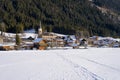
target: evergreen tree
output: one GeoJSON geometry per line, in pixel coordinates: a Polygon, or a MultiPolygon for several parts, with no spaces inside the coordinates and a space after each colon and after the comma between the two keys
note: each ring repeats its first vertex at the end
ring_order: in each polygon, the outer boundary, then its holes
{"type": "Polygon", "coordinates": [[[18,34],[16,34],[16,45],[20,46],[21,40],[18,34]]]}
{"type": "Polygon", "coordinates": [[[24,31],[24,25],[22,24],[18,24],[16,28],[16,32],[19,33],[23,33],[24,31]]]}

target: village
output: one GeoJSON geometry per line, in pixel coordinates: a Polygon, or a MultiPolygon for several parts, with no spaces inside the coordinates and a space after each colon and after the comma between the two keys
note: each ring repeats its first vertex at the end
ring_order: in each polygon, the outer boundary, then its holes
{"type": "Polygon", "coordinates": [[[18,34],[20,37],[20,45],[17,45],[16,42],[16,34],[10,33],[5,33],[4,31],[4,36],[0,36],[0,49],[1,51],[6,50],[4,51],[13,50],[44,50],[57,49],[61,49],[61,48],[65,49],[67,47],[75,49],[79,49],[83,48],[87,49],[89,47],[106,48],[104,47],[111,48],[120,48],[120,40],[119,38],[117,39],[110,37],[102,37],[98,36],[86,37],[84,35],[80,35],[80,32],[79,35],[65,35],[52,32],[46,32],[48,31],[43,32],[41,24],[41,21],[40,24],[38,31],[38,34],[35,33],[34,29],[26,31],[23,33],[18,34]]]}

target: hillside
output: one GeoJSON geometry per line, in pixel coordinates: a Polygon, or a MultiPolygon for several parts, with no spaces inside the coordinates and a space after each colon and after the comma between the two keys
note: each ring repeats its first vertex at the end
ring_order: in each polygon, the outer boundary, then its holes
{"type": "Polygon", "coordinates": [[[120,25],[116,24],[110,19],[105,15],[101,13],[101,11],[94,6],[93,6],[90,4],[92,3],[87,0],[0,0],[0,21],[5,23],[6,25],[6,31],[9,32],[16,32],[16,30],[22,23],[22,25],[26,31],[26,29],[34,28],[37,30],[40,20],[42,23],[42,27],[43,25],[44,30],[56,32],[66,34],[75,34],[77,30],[78,31],[82,30],[83,31],[89,31],[90,35],[110,36],[112,36],[116,37],[120,35],[120,25]]]}
{"type": "Polygon", "coordinates": [[[120,0],[93,0],[95,4],[100,5],[98,6],[103,6],[116,12],[120,13],[120,4],[119,6],[120,0]]]}

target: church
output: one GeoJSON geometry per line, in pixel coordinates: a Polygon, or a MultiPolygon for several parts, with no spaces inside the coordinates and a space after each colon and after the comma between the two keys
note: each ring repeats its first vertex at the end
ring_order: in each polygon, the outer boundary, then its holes
{"type": "Polygon", "coordinates": [[[42,39],[46,40],[54,39],[58,36],[56,35],[52,32],[43,32],[42,26],[40,21],[40,26],[38,30],[38,38],[44,38],[42,39]]]}
{"type": "Polygon", "coordinates": [[[43,32],[41,24],[41,20],[40,22],[40,26],[38,30],[38,38],[42,38],[42,34],[43,32]]]}

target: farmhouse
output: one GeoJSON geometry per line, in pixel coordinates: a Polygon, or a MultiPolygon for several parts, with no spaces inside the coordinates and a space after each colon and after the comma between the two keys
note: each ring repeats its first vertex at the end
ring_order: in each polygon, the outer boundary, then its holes
{"type": "Polygon", "coordinates": [[[3,38],[4,37],[0,36],[0,44],[3,43],[3,38]]]}
{"type": "Polygon", "coordinates": [[[3,43],[5,44],[0,44],[0,50],[6,50],[4,51],[13,50],[15,49],[15,43],[3,43]]]}
{"type": "Polygon", "coordinates": [[[46,41],[44,40],[42,39],[44,38],[38,38],[33,41],[34,43],[34,47],[40,50],[44,50],[47,49],[47,45],[48,46],[46,41]]]}

